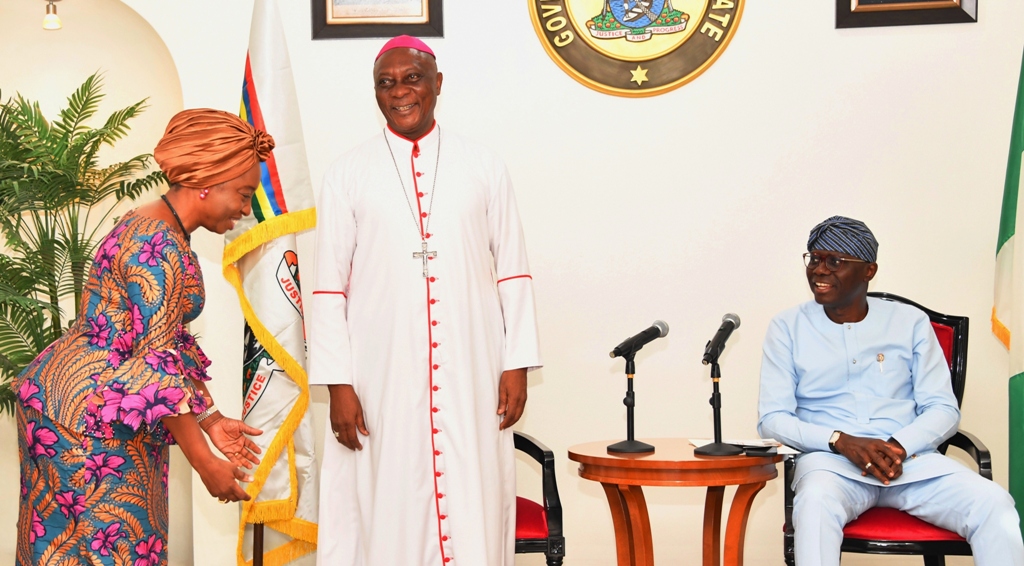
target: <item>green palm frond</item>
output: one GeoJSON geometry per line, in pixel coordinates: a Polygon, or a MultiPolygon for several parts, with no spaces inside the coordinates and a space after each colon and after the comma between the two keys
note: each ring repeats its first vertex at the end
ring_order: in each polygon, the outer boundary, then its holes
{"type": "Polygon", "coordinates": [[[101,129],[105,134],[103,143],[110,145],[126,136],[130,129],[127,122],[149,107],[146,104],[148,98],[141,101],[128,107],[113,113],[101,129]]]}
{"type": "Polygon", "coordinates": [[[99,74],[93,74],[68,98],[68,107],[60,111],[60,119],[53,123],[54,132],[57,137],[69,141],[83,132],[89,130],[83,124],[95,114],[101,101],[104,97],[100,90],[103,81],[99,74]]]}
{"type": "Polygon", "coordinates": [[[151,172],[152,155],[146,154],[101,167],[99,155],[103,146],[112,146],[130,132],[129,122],[146,108],[146,99],[114,112],[97,128],[89,126],[103,99],[101,75],[93,74],[71,95],[55,120],[47,120],[38,103],[17,94],[5,101],[0,96],[0,240],[6,249],[0,256],[0,414],[13,410],[15,398],[9,384],[38,353],[61,334],[78,314],[82,292],[97,244],[98,231],[120,203],[137,198],[166,181],[160,171],[151,172]],[[63,300],[75,307],[67,313],[60,306],[63,300]]]}
{"type": "Polygon", "coordinates": [[[114,194],[118,200],[127,199],[134,200],[143,194],[167,183],[167,179],[164,173],[159,170],[155,170],[144,176],[128,180],[120,180],[114,194]]]}
{"type": "Polygon", "coordinates": [[[16,398],[15,393],[6,383],[4,386],[0,386],[0,414],[6,413],[9,414],[13,414],[16,406],[16,398]]]}

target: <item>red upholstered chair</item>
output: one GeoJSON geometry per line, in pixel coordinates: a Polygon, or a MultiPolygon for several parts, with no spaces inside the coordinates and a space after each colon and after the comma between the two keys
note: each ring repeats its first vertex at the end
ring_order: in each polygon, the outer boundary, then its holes
{"type": "Polygon", "coordinates": [[[547,566],[561,566],[565,553],[564,537],[562,535],[562,511],[556,483],[553,452],[534,438],[519,432],[514,432],[514,441],[515,449],[524,452],[541,465],[542,481],[543,505],[522,497],[517,497],[516,508],[517,512],[515,542],[515,553],[545,553],[547,566]]]}
{"type": "MultiPolygon", "coordinates": [[[[944,566],[946,555],[972,555],[971,549],[967,541],[955,533],[939,528],[896,509],[877,507],[868,510],[844,528],[844,538],[841,548],[843,552],[878,554],[923,555],[925,566],[944,566]]],[[[958,405],[962,404],[966,375],[968,331],[968,318],[938,313],[902,297],[886,293],[872,293],[868,296],[904,303],[917,307],[928,315],[950,367],[953,389],[958,405]]],[[[981,476],[992,480],[990,452],[981,441],[965,431],[961,430],[939,448],[944,454],[949,444],[962,449],[975,461],[981,476]]],[[[786,564],[794,566],[794,534],[792,519],[794,493],[792,483],[795,470],[795,459],[791,457],[785,460],[785,504],[784,553],[786,564]]]]}

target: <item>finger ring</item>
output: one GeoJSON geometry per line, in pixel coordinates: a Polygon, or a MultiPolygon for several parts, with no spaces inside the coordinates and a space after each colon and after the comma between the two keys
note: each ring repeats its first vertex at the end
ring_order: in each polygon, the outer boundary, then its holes
{"type": "Polygon", "coordinates": [[[336,431],[333,431],[334,436],[335,438],[339,438],[340,436],[340,432],[336,431]]]}
{"type": "Polygon", "coordinates": [[[226,499],[218,499],[218,501],[222,504],[227,504],[228,502],[228,500],[226,499]]]}
{"type": "Polygon", "coordinates": [[[868,462],[864,467],[865,470],[869,470],[873,465],[873,462],[868,462]]]}

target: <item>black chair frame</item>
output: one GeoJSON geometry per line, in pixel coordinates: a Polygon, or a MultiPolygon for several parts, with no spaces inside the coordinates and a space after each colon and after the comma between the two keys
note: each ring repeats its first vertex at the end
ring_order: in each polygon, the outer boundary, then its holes
{"type": "MultiPolygon", "coordinates": [[[[967,556],[972,554],[970,545],[961,541],[893,541],[850,539],[844,539],[840,551],[866,554],[923,555],[925,566],[944,566],[946,554],[967,556]]],[[[962,403],[965,388],[969,321],[967,317],[948,315],[933,311],[915,302],[897,295],[881,292],[870,292],[867,296],[907,304],[924,311],[932,322],[952,328],[954,333],[951,360],[951,377],[953,391],[959,407],[962,403]]],[[[938,448],[943,455],[951,444],[969,455],[978,467],[979,474],[987,479],[992,480],[991,454],[985,445],[975,436],[964,430],[959,431],[938,448]]],[[[786,565],[795,566],[795,536],[792,524],[793,502],[795,493],[792,487],[795,471],[795,457],[787,456],[784,462],[785,499],[784,554],[786,565]]]]}
{"type": "Polygon", "coordinates": [[[514,449],[524,452],[541,465],[542,477],[543,506],[546,513],[548,538],[515,539],[515,553],[545,553],[547,566],[561,566],[565,555],[565,543],[562,527],[562,509],[556,483],[554,454],[548,447],[532,437],[514,430],[514,449]]]}

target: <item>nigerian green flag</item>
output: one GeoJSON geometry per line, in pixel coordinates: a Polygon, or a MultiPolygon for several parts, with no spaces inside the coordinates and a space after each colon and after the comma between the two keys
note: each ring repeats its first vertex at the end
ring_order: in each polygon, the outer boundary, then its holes
{"type": "Polygon", "coordinates": [[[1019,514],[1024,517],[1024,242],[1019,242],[1016,233],[1024,217],[1020,210],[1021,168],[1024,149],[1024,67],[1019,80],[1013,120],[998,237],[995,282],[995,292],[992,320],[993,332],[1010,351],[1009,370],[1009,490],[1014,499],[1019,514]]]}

